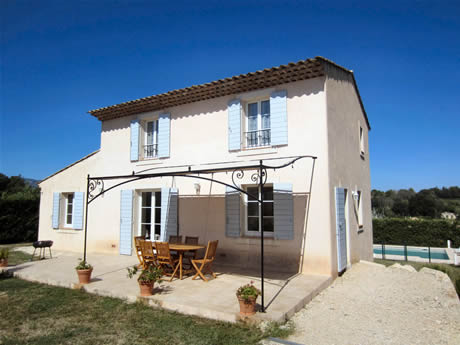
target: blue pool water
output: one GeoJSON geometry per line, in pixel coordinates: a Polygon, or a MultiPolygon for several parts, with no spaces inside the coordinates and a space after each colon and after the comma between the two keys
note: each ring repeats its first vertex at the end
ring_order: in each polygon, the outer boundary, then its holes
{"type": "MultiPolygon", "coordinates": [[[[407,248],[407,256],[416,256],[427,259],[429,258],[428,248],[407,248]]],[[[446,250],[431,249],[431,259],[449,260],[449,258],[445,251],[446,250]]],[[[385,247],[385,255],[398,255],[405,256],[404,248],[385,247]]],[[[378,247],[373,250],[374,254],[382,254],[382,248],[378,247]]]]}

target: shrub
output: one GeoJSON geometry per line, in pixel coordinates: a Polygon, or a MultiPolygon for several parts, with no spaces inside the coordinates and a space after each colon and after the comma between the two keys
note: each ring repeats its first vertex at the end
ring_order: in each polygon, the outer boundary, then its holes
{"type": "Polygon", "coordinates": [[[460,247],[460,235],[459,222],[453,222],[445,220],[431,219],[422,219],[416,220],[400,218],[373,219],[373,229],[374,243],[379,244],[383,243],[392,244],[419,246],[446,247],[447,240],[451,240],[454,247],[460,247]]]}
{"type": "Polygon", "coordinates": [[[0,208],[1,212],[0,217],[0,244],[5,244],[25,242],[31,242],[36,240],[38,236],[38,221],[39,199],[6,199],[0,198],[0,208]]]}

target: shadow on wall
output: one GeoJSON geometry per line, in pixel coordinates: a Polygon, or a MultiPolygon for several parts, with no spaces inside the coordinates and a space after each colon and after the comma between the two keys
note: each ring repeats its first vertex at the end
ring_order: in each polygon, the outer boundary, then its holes
{"type": "MultiPolygon", "coordinates": [[[[225,96],[177,106],[170,108],[160,109],[151,111],[151,113],[162,112],[171,112],[171,120],[187,117],[193,117],[203,115],[210,115],[214,113],[227,112],[227,105],[228,101],[234,98],[240,98],[240,94],[225,96]]],[[[288,99],[292,99],[319,93],[324,91],[324,77],[320,77],[311,79],[294,82],[289,84],[288,99]]],[[[113,120],[104,121],[102,127],[102,132],[108,132],[128,128],[130,125],[130,121],[127,121],[125,117],[121,117],[113,120]]],[[[269,89],[281,89],[286,88],[287,83],[269,89]]],[[[132,115],[127,118],[132,119],[136,118],[136,115],[132,115]]]]}
{"type": "MultiPolygon", "coordinates": [[[[219,240],[216,263],[220,267],[225,267],[229,270],[237,272],[242,269],[259,273],[260,268],[261,254],[260,237],[253,237],[245,235],[244,204],[242,203],[240,220],[242,225],[241,237],[228,237],[225,233],[226,228],[225,195],[213,195],[211,196],[179,196],[179,218],[178,222],[179,234],[184,238],[188,236],[198,236],[200,244],[204,245],[210,240],[219,240]]],[[[307,194],[294,194],[294,240],[280,240],[269,237],[264,240],[264,268],[268,274],[278,276],[278,273],[286,273],[290,275],[298,273],[300,268],[303,239],[305,235],[305,225],[306,204],[308,199],[307,194]]],[[[204,251],[199,254],[204,255],[204,251]]]]}

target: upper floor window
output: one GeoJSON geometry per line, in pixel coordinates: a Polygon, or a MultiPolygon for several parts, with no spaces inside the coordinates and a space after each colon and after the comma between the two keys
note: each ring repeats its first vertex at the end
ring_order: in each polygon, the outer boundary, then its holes
{"type": "Polygon", "coordinates": [[[365,154],[364,139],[364,132],[362,126],[360,126],[359,129],[359,136],[360,154],[363,156],[365,154]]]}
{"type": "Polygon", "coordinates": [[[130,160],[133,162],[145,159],[158,158],[168,158],[170,155],[170,138],[171,128],[170,113],[161,113],[157,115],[147,114],[135,119],[130,122],[130,160]]]}
{"type": "Polygon", "coordinates": [[[271,135],[270,112],[270,100],[261,100],[261,101],[249,103],[247,104],[246,121],[245,143],[247,148],[255,147],[268,146],[271,144],[271,135]]]}
{"type": "Polygon", "coordinates": [[[158,156],[158,120],[148,121],[145,124],[145,130],[143,150],[144,158],[153,158],[158,156]]]}

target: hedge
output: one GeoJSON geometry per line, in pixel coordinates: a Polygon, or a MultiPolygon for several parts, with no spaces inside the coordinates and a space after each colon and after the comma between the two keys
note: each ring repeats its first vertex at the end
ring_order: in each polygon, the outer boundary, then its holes
{"type": "Polygon", "coordinates": [[[447,247],[447,240],[452,240],[452,247],[460,247],[460,222],[455,222],[444,220],[435,219],[429,220],[426,219],[414,220],[402,218],[384,218],[382,219],[373,219],[373,236],[375,244],[387,243],[385,244],[421,246],[442,247],[447,247]]]}
{"type": "Polygon", "coordinates": [[[37,241],[38,235],[38,222],[39,200],[22,199],[14,200],[10,200],[0,199],[0,244],[6,244],[37,241]]]}

